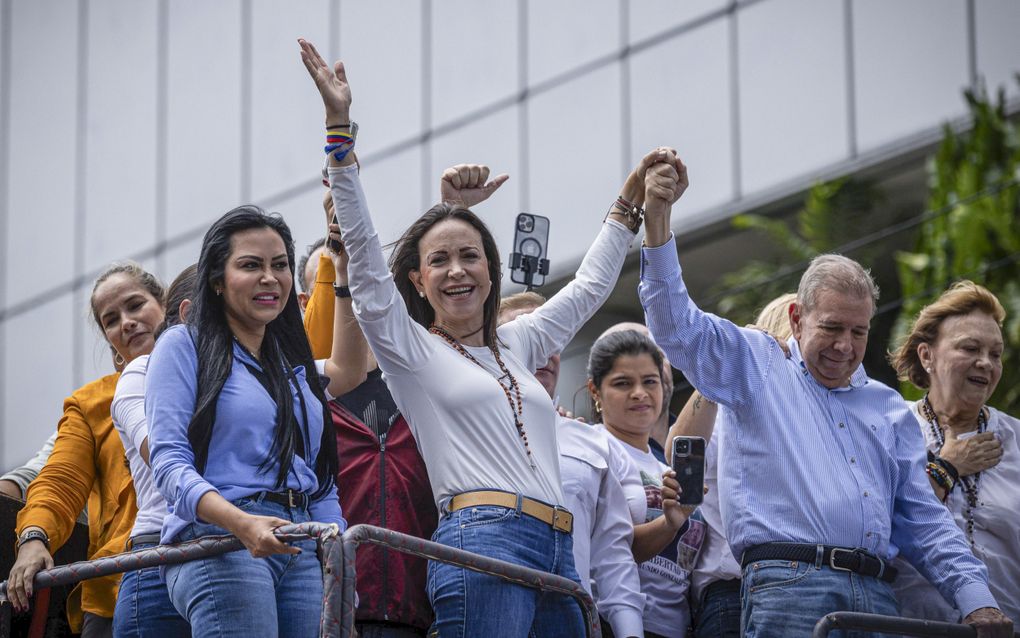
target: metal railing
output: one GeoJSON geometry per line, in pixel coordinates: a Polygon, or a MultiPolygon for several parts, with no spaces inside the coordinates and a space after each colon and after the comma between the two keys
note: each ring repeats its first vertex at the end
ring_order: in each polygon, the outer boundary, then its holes
{"type": "MultiPolygon", "coordinates": [[[[356,525],[341,536],[336,525],[311,522],[282,526],[274,533],[283,543],[311,539],[317,540],[317,555],[322,565],[323,583],[323,606],[320,628],[321,638],[353,638],[355,615],[355,554],[360,543],[371,543],[396,551],[454,565],[496,577],[511,583],[570,596],[579,604],[589,638],[601,638],[600,622],[592,597],[578,584],[563,577],[480,555],[394,531],[367,525],[356,525]]],[[[182,563],[244,549],[240,540],[232,535],[203,537],[175,545],[164,545],[56,567],[38,572],[33,581],[35,590],[76,583],[83,580],[141,569],[182,563]]],[[[7,581],[0,582],[0,638],[10,638],[11,606],[7,598],[7,581]]]]}
{"type": "MultiPolygon", "coordinates": [[[[455,565],[477,572],[493,576],[511,583],[570,596],[580,605],[588,638],[601,638],[600,620],[592,597],[577,583],[564,577],[503,561],[383,528],[367,525],[357,525],[348,529],[343,535],[344,600],[343,609],[354,609],[355,552],[359,544],[366,542],[426,559],[455,565]]],[[[352,633],[341,631],[341,638],[352,638],[352,633]]],[[[352,632],[354,613],[350,616],[352,632]]]]}
{"type": "MultiPolygon", "coordinates": [[[[825,638],[832,630],[857,630],[881,632],[887,634],[928,637],[973,638],[977,635],[975,629],[969,625],[854,612],[833,612],[820,619],[813,630],[813,638],[825,638]]],[[[1013,635],[1020,636],[1020,632],[1013,635]]]]}

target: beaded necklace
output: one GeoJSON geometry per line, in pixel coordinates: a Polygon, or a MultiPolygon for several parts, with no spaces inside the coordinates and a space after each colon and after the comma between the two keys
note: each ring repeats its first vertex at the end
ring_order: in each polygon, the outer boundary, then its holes
{"type": "MultiPolygon", "coordinates": [[[[974,512],[979,502],[980,472],[971,475],[960,477],[961,488],[965,496],[965,505],[963,514],[966,522],[966,535],[970,545],[974,547],[974,512]]],[[[931,432],[940,452],[945,442],[944,433],[938,423],[938,418],[926,393],[923,399],[921,405],[923,415],[927,421],[931,432]]],[[[978,420],[978,434],[987,431],[988,419],[985,409],[983,408],[979,411],[978,420]]]]}
{"type": "MultiPolygon", "coordinates": [[[[494,344],[489,347],[503,375],[496,380],[506,396],[509,405],[513,414],[514,424],[523,443],[524,449],[532,468],[537,467],[531,453],[527,436],[522,419],[523,407],[519,384],[502,360],[498,349],[494,344]],[[503,378],[507,378],[509,382],[509,387],[503,383],[503,378]]],[[[461,355],[488,373],[487,369],[454,337],[441,327],[434,324],[429,327],[429,332],[442,338],[461,355]]]]}

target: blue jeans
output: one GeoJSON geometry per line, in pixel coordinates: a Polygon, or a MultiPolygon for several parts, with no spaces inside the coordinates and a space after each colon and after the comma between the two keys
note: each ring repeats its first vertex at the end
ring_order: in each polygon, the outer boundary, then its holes
{"type": "MultiPolygon", "coordinates": [[[[429,634],[445,638],[483,637],[490,638],[556,637],[573,638],[585,635],[583,618],[579,607],[572,598],[506,582],[496,577],[478,573],[452,565],[429,561],[427,590],[437,618],[429,634]]],[[[554,530],[551,526],[514,509],[495,506],[475,506],[449,513],[442,518],[433,537],[433,541],[490,557],[560,575],[578,582],[579,577],[574,566],[571,535],[554,530]]]]}
{"type": "MultiPolygon", "coordinates": [[[[847,611],[899,616],[898,606],[890,584],[875,578],[841,570],[834,570],[827,566],[818,567],[812,562],[766,560],[748,564],[744,569],[741,595],[743,602],[741,625],[746,638],[778,638],[790,636],[810,636],[816,623],[826,614],[836,611],[847,611]]],[[[834,637],[847,636],[851,638],[874,634],[836,631],[829,634],[834,637]]]]}
{"type": "MultiPolygon", "coordinates": [[[[191,626],[176,610],[170,600],[167,587],[161,580],[158,566],[124,573],[120,585],[113,620],[113,638],[191,638],[191,626]]],[[[153,547],[156,543],[138,543],[131,549],[136,550],[153,547]]]]}
{"type": "Polygon", "coordinates": [[[740,638],[741,606],[739,583],[735,581],[724,583],[717,581],[707,587],[695,616],[694,627],[694,638],[740,638]]]}
{"type": "MultiPolygon", "coordinates": [[[[299,554],[278,554],[263,558],[253,558],[247,549],[166,567],[166,583],[173,605],[190,623],[195,637],[277,637],[314,638],[318,636],[322,605],[322,577],[314,539],[293,543],[303,551],[299,554]]],[[[298,523],[311,520],[306,509],[290,509],[283,505],[245,497],[233,503],[244,511],[256,515],[275,516],[298,523]]],[[[186,527],[176,540],[184,541],[203,536],[228,533],[215,525],[195,522],[186,527]]]]}

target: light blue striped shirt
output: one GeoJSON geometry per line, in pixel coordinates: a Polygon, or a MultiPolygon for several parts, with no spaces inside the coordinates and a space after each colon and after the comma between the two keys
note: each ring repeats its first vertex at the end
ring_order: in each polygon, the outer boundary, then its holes
{"type": "Polygon", "coordinates": [[[704,396],[720,404],[719,476],[720,506],[730,547],[737,558],[750,547],[769,542],[792,542],[862,548],[889,559],[902,552],[965,616],[977,608],[997,606],[988,588],[986,567],[972,555],[963,534],[934,495],[924,472],[925,446],[915,420],[901,396],[889,387],[867,377],[862,365],[852,374],[849,387],[830,390],[818,383],[805,367],[795,338],[789,341],[791,356],[787,359],[775,340],[759,331],[740,328],[726,320],[697,309],[683,284],[675,243],[671,240],[661,247],[642,249],[640,297],[652,335],[669,359],[704,396]]]}

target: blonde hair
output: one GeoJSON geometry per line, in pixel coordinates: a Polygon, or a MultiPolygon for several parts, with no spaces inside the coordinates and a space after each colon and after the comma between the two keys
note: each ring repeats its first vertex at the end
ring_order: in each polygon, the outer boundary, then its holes
{"type": "Polygon", "coordinates": [[[986,288],[968,280],[963,280],[954,284],[932,303],[926,306],[920,311],[909,332],[897,349],[889,354],[889,360],[900,380],[908,380],[918,388],[929,388],[930,378],[918,355],[918,346],[923,343],[934,344],[937,339],[940,327],[945,320],[951,317],[967,315],[977,311],[982,312],[992,317],[1001,328],[1006,315],[1005,310],[995,295],[986,288]]]}
{"type": "Polygon", "coordinates": [[[781,341],[786,341],[793,335],[789,320],[789,306],[797,300],[797,293],[786,293],[772,300],[761,310],[754,323],[755,326],[767,332],[781,341]]]}
{"type": "Polygon", "coordinates": [[[538,293],[533,291],[525,291],[505,297],[500,300],[497,316],[514,311],[525,309],[533,309],[541,306],[547,301],[545,297],[538,293]]]}

